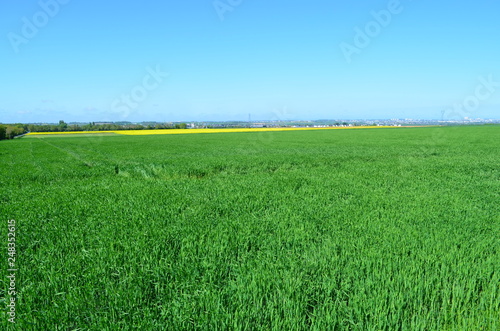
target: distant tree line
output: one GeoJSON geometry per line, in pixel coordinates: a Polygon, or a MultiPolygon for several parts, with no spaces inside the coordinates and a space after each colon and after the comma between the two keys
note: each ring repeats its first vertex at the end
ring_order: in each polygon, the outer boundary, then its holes
{"type": "Polygon", "coordinates": [[[27,132],[24,125],[20,124],[8,125],[4,125],[0,124],[0,140],[11,139],[12,139],[17,136],[21,135],[27,132]]]}
{"type": "Polygon", "coordinates": [[[91,122],[87,124],[68,124],[62,120],[57,124],[0,124],[0,140],[8,139],[12,139],[17,136],[30,132],[64,132],[87,131],[106,131],[129,130],[141,130],[164,129],[186,129],[187,127],[186,123],[167,124],[155,123],[142,124],[122,123],[99,123],[91,122]]]}
{"type": "Polygon", "coordinates": [[[164,129],[186,129],[187,125],[185,123],[171,124],[152,123],[146,124],[118,123],[99,123],[91,122],[87,124],[68,124],[61,120],[58,124],[46,124],[42,125],[34,124],[28,124],[26,129],[30,132],[64,132],[87,131],[106,131],[129,130],[164,129]]]}

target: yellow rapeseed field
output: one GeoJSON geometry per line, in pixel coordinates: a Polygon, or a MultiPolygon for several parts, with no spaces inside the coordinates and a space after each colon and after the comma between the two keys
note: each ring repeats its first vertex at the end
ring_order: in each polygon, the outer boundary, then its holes
{"type": "Polygon", "coordinates": [[[28,135],[56,135],[79,134],[97,134],[110,133],[128,135],[153,135],[176,134],[185,134],[208,133],[227,133],[250,132],[288,131],[311,130],[321,130],[344,129],[392,128],[398,128],[393,126],[357,126],[353,127],[318,127],[282,128],[232,128],[210,129],[171,129],[149,130],[128,130],[106,131],[85,131],[63,132],[38,132],[28,133],[28,135]]]}

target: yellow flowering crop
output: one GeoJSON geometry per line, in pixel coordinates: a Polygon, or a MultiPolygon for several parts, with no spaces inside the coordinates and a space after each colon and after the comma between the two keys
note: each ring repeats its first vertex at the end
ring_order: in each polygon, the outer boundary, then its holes
{"type": "Polygon", "coordinates": [[[128,135],[153,135],[176,134],[185,134],[208,133],[227,133],[250,132],[259,132],[282,131],[316,130],[348,129],[386,128],[397,128],[392,126],[357,126],[353,127],[318,127],[282,128],[232,128],[210,129],[169,129],[147,130],[127,130],[105,131],[85,131],[63,132],[32,132],[27,135],[44,135],[79,134],[97,134],[110,133],[128,135]]]}

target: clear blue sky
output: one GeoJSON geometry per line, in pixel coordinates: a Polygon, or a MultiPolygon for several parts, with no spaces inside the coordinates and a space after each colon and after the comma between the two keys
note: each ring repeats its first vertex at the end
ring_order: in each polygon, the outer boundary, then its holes
{"type": "Polygon", "coordinates": [[[482,0],[464,2],[419,0],[383,1],[311,0],[307,1],[231,0],[134,1],[60,0],[5,0],[0,3],[0,122],[113,121],[171,121],[246,120],[250,112],[254,120],[318,119],[429,118],[453,117],[500,118],[500,82],[500,32],[500,1],[482,0]],[[369,44],[357,35],[356,28],[370,32],[369,44]],[[383,15],[379,24],[370,12],[390,12],[390,18],[383,15]],[[469,104],[466,109],[456,112],[449,109],[464,102],[469,104]]]}

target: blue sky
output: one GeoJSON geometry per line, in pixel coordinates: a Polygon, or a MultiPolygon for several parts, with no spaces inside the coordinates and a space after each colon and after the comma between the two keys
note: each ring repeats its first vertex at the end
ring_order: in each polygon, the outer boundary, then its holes
{"type": "Polygon", "coordinates": [[[247,120],[250,113],[254,120],[416,118],[432,119],[479,118],[500,118],[500,19],[500,2],[493,0],[469,2],[417,0],[366,1],[354,2],[345,0],[327,1],[212,0],[152,1],[3,0],[0,4],[0,122],[115,121],[178,121],[247,120]]]}

